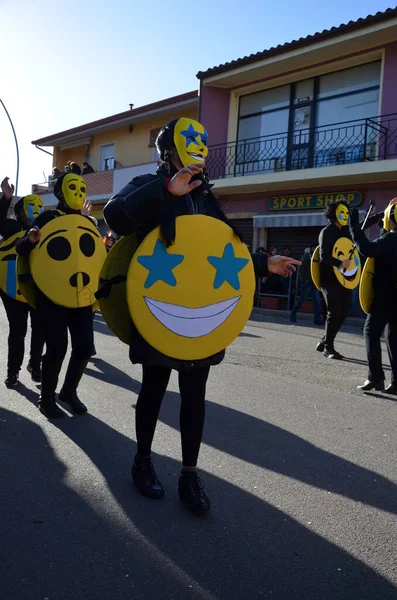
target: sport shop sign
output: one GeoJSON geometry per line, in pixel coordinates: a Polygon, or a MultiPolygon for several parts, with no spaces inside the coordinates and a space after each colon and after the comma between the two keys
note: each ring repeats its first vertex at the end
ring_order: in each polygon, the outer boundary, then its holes
{"type": "Polygon", "coordinates": [[[281,196],[273,197],[268,199],[268,207],[269,211],[284,211],[306,209],[324,209],[329,202],[339,200],[346,202],[350,207],[359,206],[362,202],[362,194],[359,192],[334,192],[336,193],[309,194],[293,196],[281,196]]]}

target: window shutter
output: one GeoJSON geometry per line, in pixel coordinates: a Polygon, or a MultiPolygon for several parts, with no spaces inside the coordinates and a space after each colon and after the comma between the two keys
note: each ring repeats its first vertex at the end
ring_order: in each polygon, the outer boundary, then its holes
{"type": "Polygon", "coordinates": [[[161,127],[156,127],[158,128],[155,128],[150,131],[149,142],[149,148],[154,148],[157,137],[161,129],[161,127]]]}

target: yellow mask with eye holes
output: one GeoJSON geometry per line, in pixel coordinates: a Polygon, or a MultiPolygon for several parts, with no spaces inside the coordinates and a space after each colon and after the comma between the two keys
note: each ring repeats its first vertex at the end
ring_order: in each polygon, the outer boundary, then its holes
{"type": "Polygon", "coordinates": [[[86,189],[86,184],[83,178],[76,174],[72,173],[68,173],[62,180],[62,192],[65,202],[71,209],[76,210],[80,210],[83,206],[87,196],[86,189]]]}
{"type": "Polygon", "coordinates": [[[204,165],[208,154],[208,135],[203,125],[196,121],[189,118],[180,118],[175,125],[174,134],[174,143],[181,161],[184,167],[193,164],[199,164],[204,165]]]}
{"type": "Polygon", "coordinates": [[[341,204],[337,207],[336,212],[336,217],[337,221],[340,225],[345,226],[348,224],[349,216],[349,210],[347,206],[343,204],[341,204]]]}
{"type": "Polygon", "coordinates": [[[71,308],[90,306],[95,303],[95,294],[98,289],[99,275],[107,254],[101,236],[89,219],[79,215],[66,215],[55,218],[42,227],[40,241],[30,254],[30,269],[34,281],[43,294],[56,304],[71,308]]]}
{"type": "Polygon", "coordinates": [[[35,194],[31,194],[33,195],[28,195],[24,197],[23,202],[24,212],[28,220],[32,223],[43,211],[43,202],[40,196],[35,194]]]}
{"type": "Polygon", "coordinates": [[[387,231],[391,231],[391,223],[396,223],[397,221],[397,204],[394,199],[387,207],[384,212],[383,223],[383,228],[387,231]]]}

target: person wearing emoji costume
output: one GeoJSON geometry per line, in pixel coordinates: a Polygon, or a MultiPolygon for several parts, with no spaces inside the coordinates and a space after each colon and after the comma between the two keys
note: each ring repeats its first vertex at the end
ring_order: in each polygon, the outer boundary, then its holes
{"type": "Polygon", "coordinates": [[[375,263],[372,283],[373,299],[367,315],[364,332],[369,371],[367,380],[358,389],[365,391],[375,390],[382,391],[392,394],[397,394],[397,197],[390,202],[384,213],[382,235],[375,241],[369,241],[360,227],[358,221],[358,212],[355,208],[350,210],[350,230],[352,237],[363,257],[373,258],[375,263]],[[385,377],[382,365],[381,338],[383,331],[387,325],[386,343],[391,369],[391,384],[385,389],[384,383],[385,377]]]}
{"type": "MultiPolygon", "coordinates": [[[[124,241],[136,235],[138,247],[130,264],[127,282],[127,293],[131,326],[129,341],[131,362],[143,364],[142,385],[136,408],[137,453],[132,464],[132,478],[140,494],[160,500],[164,495],[164,488],[157,477],[151,458],[151,447],[161,404],[173,369],[178,371],[181,400],[180,421],[183,465],[178,488],[180,499],[193,512],[204,512],[210,510],[210,502],[197,471],[197,463],[204,425],[206,385],[210,367],[223,361],[225,345],[210,346],[210,339],[223,329],[219,326],[234,310],[239,299],[235,291],[249,279],[248,307],[251,311],[255,282],[249,252],[227,219],[211,190],[204,168],[208,152],[208,135],[203,125],[189,118],[180,118],[169,122],[161,129],[156,142],[161,161],[156,175],[149,174],[135,178],[109,201],[104,210],[104,216],[109,228],[122,238],[109,253],[108,258],[120,251],[124,241]],[[214,311],[213,299],[196,308],[191,296],[192,290],[202,294],[194,275],[202,267],[208,270],[211,286],[210,299],[215,296],[217,290],[225,289],[230,297],[221,299],[219,312],[214,311]],[[206,246],[214,236],[206,227],[208,221],[216,226],[220,236],[226,235],[221,252],[211,253],[206,246]],[[178,295],[178,273],[184,273],[193,278],[189,285],[184,283],[185,300],[178,295]],[[195,229],[203,232],[198,245],[190,243],[195,229]],[[173,301],[165,302],[160,298],[153,299],[156,290],[173,301]],[[196,342],[199,359],[193,359],[192,349],[196,342]],[[205,338],[202,329],[207,326],[209,335],[205,338]],[[194,260],[188,261],[188,246],[194,260]],[[185,301],[189,295],[191,303],[185,301]]],[[[272,271],[287,276],[299,262],[283,257],[276,257],[271,264],[272,271]]],[[[267,256],[258,254],[256,261],[262,265],[262,277],[267,273],[267,256]]]]}
{"type": "Polygon", "coordinates": [[[14,208],[16,219],[7,218],[8,213],[14,189],[8,182],[8,177],[1,182],[2,194],[0,201],[0,234],[3,238],[0,248],[0,293],[6,312],[9,325],[7,377],[5,383],[7,387],[15,387],[18,383],[18,379],[24,356],[28,318],[30,314],[31,328],[30,359],[27,368],[34,382],[41,382],[41,363],[44,344],[43,336],[36,312],[26,301],[17,285],[16,266],[16,252],[15,245],[18,238],[23,236],[32,223],[41,213],[43,209],[43,203],[40,197],[36,195],[29,195],[19,199],[14,208]]]}
{"type": "Polygon", "coordinates": [[[86,197],[86,188],[84,180],[78,174],[68,173],[62,175],[55,184],[54,193],[59,202],[56,210],[45,212],[34,222],[33,226],[17,246],[17,251],[20,257],[29,257],[30,272],[34,283],[34,300],[43,329],[46,345],[46,353],[43,358],[42,369],[42,385],[39,407],[40,411],[48,418],[60,418],[65,414],[57,405],[55,396],[59,375],[68,346],[68,329],[71,337],[72,351],[63,386],[58,398],[67,403],[75,414],[86,414],[87,408],[77,396],[77,388],[93,349],[93,319],[92,314],[94,298],[90,285],[96,291],[100,268],[106,254],[100,234],[88,216],[81,216],[86,197]],[[97,263],[98,255],[100,259],[99,267],[97,263]]]}
{"type": "MultiPolygon", "coordinates": [[[[352,300],[352,289],[359,285],[361,270],[361,265],[358,252],[353,246],[348,228],[349,212],[348,206],[342,201],[338,200],[328,204],[324,214],[329,223],[320,233],[319,240],[320,268],[320,285],[327,310],[325,326],[325,334],[316,347],[317,351],[322,352],[326,358],[339,360],[343,360],[343,356],[335,350],[334,341],[348,314],[352,300]]],[[[366,229],[379,220],[380,215],[374,215],[366,221],[366,229]]]]}

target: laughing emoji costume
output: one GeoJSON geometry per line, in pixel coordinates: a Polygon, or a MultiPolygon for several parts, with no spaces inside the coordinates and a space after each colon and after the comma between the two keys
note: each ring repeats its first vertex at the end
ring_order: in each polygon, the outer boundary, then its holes
{"type": "Polygon", "coordinates": [[[30,227],[32,223],[43,212],[43,200],[37,195],[29,195],[19,199],[15,204],[14,211],[16,219],[7,218],[12,196],[12,191],[10,187],[7,193],[0,200],[0,234],[3,238],[0,247],[0,293],[6,312],[9,325],[7,377],[5,382],[8,387],[17,386],[19,373],[23,362],[28,319],[30,314],[31,324],[30,359],[27,367],[34,382],[41,381],[41,364],[44,342],[36,311],[27,302],[21,291],[17,278],[16,261],[17,257],[16,248],[17,241],[25,235],[25,231],[30,227]]]}
{"type": "Polygon", "coordinates": [[[18,262],[18,273],[25,273],[18,278],[23,289],[30,277],[30,284],[34,289],[25,295],[36,306],[46,343],[46,353],[43,358],[42,371],[42,387],[39,405],[40,411],[49,418],[58,418],[64,415],[56,403],[55,393],[61,368],[67,349],[69,331],[71,337],[72,351],[64,383],[58,398],[69,404],[72,411],[78,414],[86,413],[87,409],[77,396],[77,388],[91,354],[93,343],[93,327],[92,312],[96,301],[95,294],[98,288],[99,274],[106,256],[106,251],[100,234],[89,217],[82,216],[80,212],[86,198],[86,184],[82,177],[74,173],[68,173],[61,176],[56,182],[54,193],[59,202],[56,210],[46,211],[35,220],[33,225],[40,230],[40,239],[33,244],[27,235],[17,242],[18,262]]]}
{"type": "Polygon", "coordinates": [[[181,118],[167,123],[160,132],[156,144],[162,161],[155,175],[148,174],[134,179],[110,200],[104,210],[104,216],[110,228],[123,238],[109,252],[101,278],[105,286],[111,281],[116,282],[104,302],[118,308],[113,310],[101,303],[102,313],[111,328],[129,345],[131,362],[142,364],[143,372],[142,385],[136,408],[137,453],[132,468],[133,481],[143,495],[159,499],[164,496],[164,489],[157,477],[150,457],[153,437],[160,407],[173,369],[178,371],[181,406],[180,417],[183,467],[179,482],[179,497],[193,512],[209,511],[210,503],[196,470],[204,422],[206,384],[210,367],[222,361],[225,349],[240,333],[250,315],[255,287],[254,270],[250,254],[218,204],[206,177],[204,166],[208,155],[208,135],[203,125],[189,118],[181,118]],[[202,168],[184,173],[184,167],[197,165],[202,168]],[[179,181],[179,194],[172,184],[179,181]]]}
{"type": "MultiPolygon", "coordinates": [[[[317,350],[323,353],[325,357],[332,359],[343,359],[342,355],[335,350],[334,343],[335,338],[348,314],[352,300],[352,290],[359,285],[361,273],[361,264],[360,257],[351,240],[348,226],[349,220],[349,210],[347,205],[342,201],[328,203],[325,215],[329,223],[320,233],[319,240],[319,252],[314,254],[320,259],[318,267],[311,269],[316,279],[315,283],[322,291],[327,310],[327,314],[325,326],[325,334],[317,346],[317,350]],[[343,261],[349,261],[348,265],[343,261]]],[[[366,222],[366,229],[379,220],[380,215],[375,215],[366,222]]]]}

